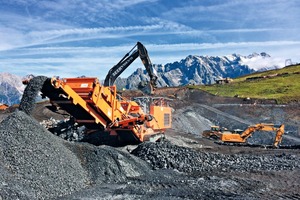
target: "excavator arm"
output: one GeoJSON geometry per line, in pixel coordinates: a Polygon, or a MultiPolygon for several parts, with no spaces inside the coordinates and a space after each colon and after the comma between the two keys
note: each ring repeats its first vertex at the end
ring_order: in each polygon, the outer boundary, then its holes
{"type": "Polygon", "coordinates": [[[138,42],[137,43],[137,44],[119,61],[120,62],[110,69],[106,77],[104,82],[104,86],[112,86],[117,78],[137,57],[141,57],[140,58],[145,67],[150,78],[150,85],[152,88],[156,88],[157,74],[155,70],[152,66],[152,64],[148,55],[148,53],[145,47],[142,43],[138,42]],[[137,47],[135,51],[134,48],[137,47]]]}

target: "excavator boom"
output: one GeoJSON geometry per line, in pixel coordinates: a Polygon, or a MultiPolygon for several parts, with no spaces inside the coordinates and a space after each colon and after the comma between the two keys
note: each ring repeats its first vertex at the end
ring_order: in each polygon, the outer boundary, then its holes
{"type": "Polygon", "coordinates": [[[158,77],[156,72],[152,65],[151,61],[148,55],[148,53],[145,47],[142,43],[138,42],[137,43],[115,66],[110,69],[106,77],[104,82],[104,86],[112,86],[117,78],[118,77],[119,77],[122,72],[138,57],[140,57],[141,60],[145,67],[148,74],[150,78],[150,85],[152,89],[156,88],[157,83],[156,82],[158,77]],[[135,51],[134,48],[137,47],[135,51]]]}

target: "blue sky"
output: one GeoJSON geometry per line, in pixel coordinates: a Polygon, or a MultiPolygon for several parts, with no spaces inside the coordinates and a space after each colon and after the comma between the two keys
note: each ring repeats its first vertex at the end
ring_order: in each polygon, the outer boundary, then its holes
{"type": "MultiPolygon", "coordinates": [[[[28,0],[0,0],[0,72],[7,72],[23,76],[27,74],[68,77],[75,77],[83,75],[96,77],[104,79],[109,69],[114,65],[140,40],[146,47],[153,64],[164,64],[179,61],[189,55],[199,55],[222,56],[234,53],[246,55],[256,52],[266,52],[272,56],[273,61],[283,66],[285,59],[290,59],[294,62],[300,62],[300,0],[294,0],[164,0],[28,0]]],[[[125,77],[138,67],[144,67],[138,58],[121,76],[125,77]]]]}

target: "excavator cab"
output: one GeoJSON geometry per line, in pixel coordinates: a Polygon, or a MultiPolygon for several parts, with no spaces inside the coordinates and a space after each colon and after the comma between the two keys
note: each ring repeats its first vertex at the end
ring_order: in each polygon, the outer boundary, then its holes
{"type": "Polygon", "coordinates": [[[221,130],[222,129],[218,126],[211,126],[210,130],[204,130],[202,134],[203,137],[209,138],[213,138],[217,139],[220,138],[221,130]]]}
{"type": "Polygon", "coordinates": [[[211,126],[211,131],[220,131],[220,127],[218,126],[211,126]]]}

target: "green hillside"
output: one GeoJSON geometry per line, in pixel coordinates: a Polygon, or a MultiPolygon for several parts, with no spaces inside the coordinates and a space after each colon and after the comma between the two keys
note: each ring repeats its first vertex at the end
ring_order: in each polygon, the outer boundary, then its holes
{"type": "Polygon", "coordinates": [[[293,66],[288,66],[278,70],[272,70],[259,73],[256,73],[234,79],[232,82],[225,84],[218,84],[198,86],[193,86],[193,88],[198,88],[216,95],[234,97],[234,96],[255,98],[264,99],[276,99],[278,103],[283,103],[300,102],[300,65],[293,66]]]}

